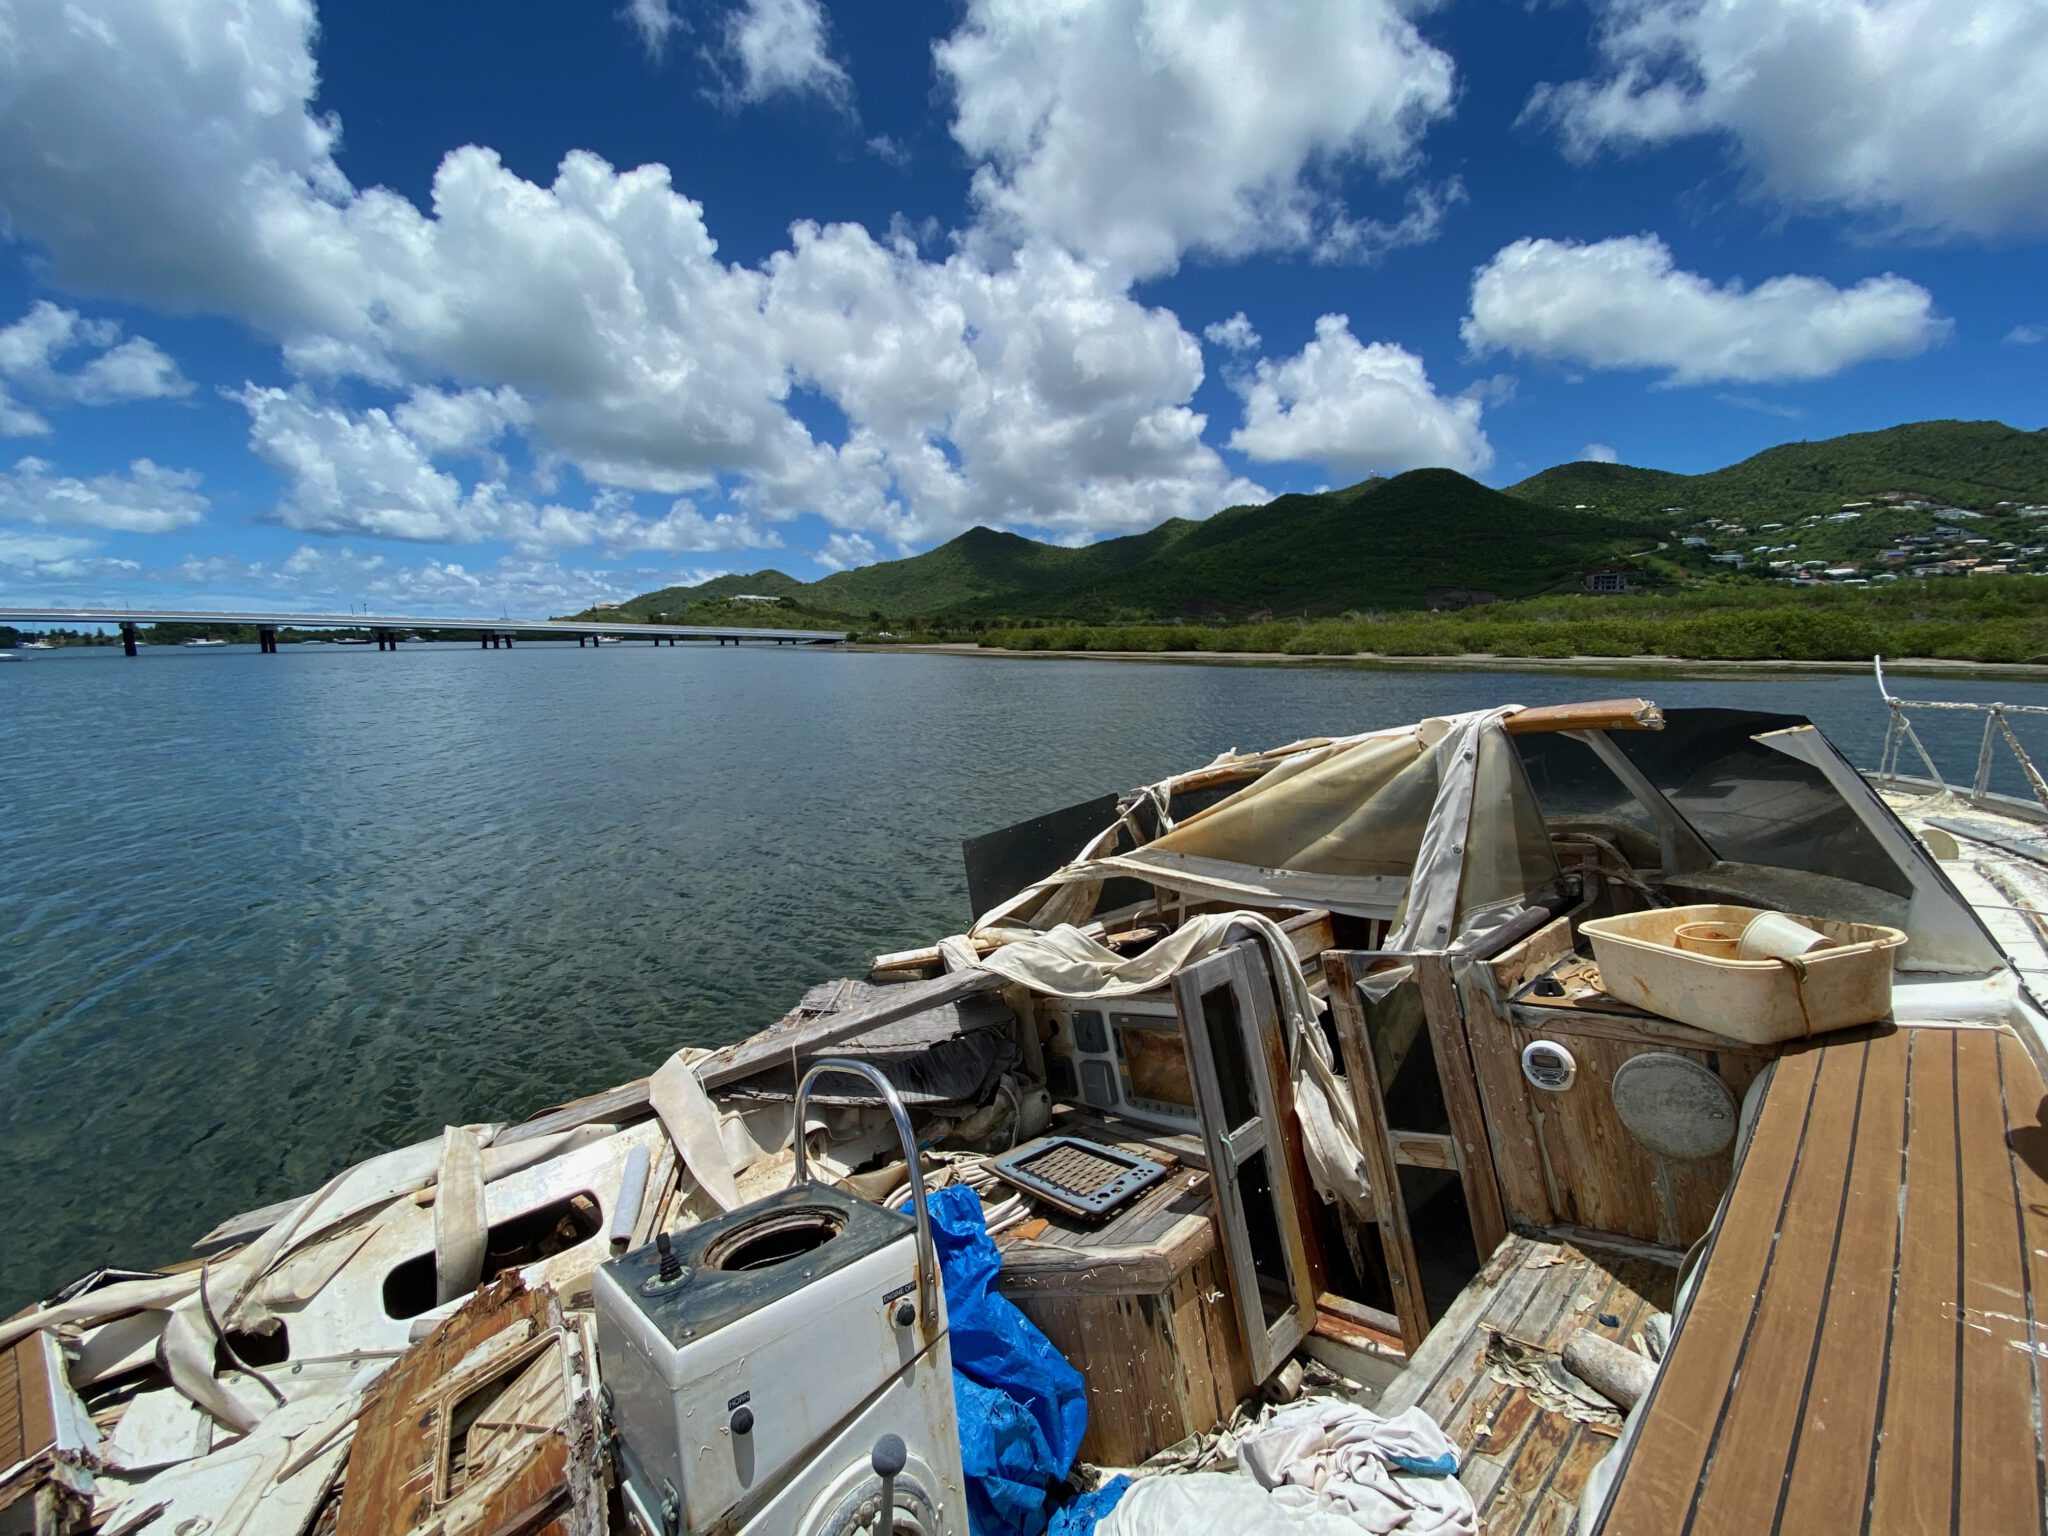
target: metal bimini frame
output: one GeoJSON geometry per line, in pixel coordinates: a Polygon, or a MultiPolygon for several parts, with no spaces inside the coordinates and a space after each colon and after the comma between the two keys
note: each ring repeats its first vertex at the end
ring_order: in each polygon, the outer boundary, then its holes
{"type": "Polygon", "coordinates": [[[1875,777],[1881,785],[1899,785],[1898,763],[1904,749],[1909,744],[1927,770],[1928,777],[1944,792],[1957,792],[1942,776],[1912,724],[1907,710],[1938,710],[1982,713],[1986,718],[1974,783],[1965,797],[1979,803],[1989,798],[1995,741],[2002,736],[2023,773],[2036,800],[2048,811],[2048,783],[2012,730],[2009,715],[2048,715],[2048,706],[1937,700],[1903,700],[1891,694],[1886,683],[1881,656],[1873,657],[1876,681],[1890,715],[1875,777]]]}

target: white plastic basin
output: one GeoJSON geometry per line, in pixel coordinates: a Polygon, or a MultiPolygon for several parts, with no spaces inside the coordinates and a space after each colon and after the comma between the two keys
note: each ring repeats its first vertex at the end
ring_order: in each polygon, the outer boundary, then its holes
{"type": "Polygon", "coordinates": [[[1786,913],[1837,942],[1834,947],[1813,952],[1799,961],[1722,959],[1676,948],[1674,933],[1682,923],[1715,923],[1740,931],[1764,910],[1724,904],[1702,904],[1642,912],[1584,922],[1580,930],[1590,938],[1603,989],[1618,1000],[1691,1026],[1750,1043],[1770,1043],[1875,1022],[1890,1015],[1893,954],[1906,943],[1906,934],[1893,928],[1786,913]]]}

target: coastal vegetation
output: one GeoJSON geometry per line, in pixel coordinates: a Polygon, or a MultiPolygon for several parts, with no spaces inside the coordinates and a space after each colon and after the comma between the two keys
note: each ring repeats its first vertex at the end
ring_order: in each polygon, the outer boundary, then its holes
{"type": "Polygon", "coordinates": [[[1141,624],[1096,626],[1060,623],[988,629],[970,637],[980,645],[1027,651],[1216,652],[1326,656],[1664,657],[1694,660],[1868,660],[1873,654],[1975,662],[2048,663],[2048,576],[2018,576],[1976,581],[1918,581],[1871,588],[1801,588],[1730,582],[1691,590],[1633,596],[1540,598],[1445,613],[1390,612],[1225,625],[1141,624]]]}

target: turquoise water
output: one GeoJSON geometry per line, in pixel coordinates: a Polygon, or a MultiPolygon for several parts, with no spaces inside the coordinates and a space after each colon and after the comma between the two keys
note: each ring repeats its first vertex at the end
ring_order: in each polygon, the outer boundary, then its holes
{"type": "MultiPolygon", "coordinates": [[[[20,1205],[0,1261],[0,1314],[97,1262],[165,1262],[220,1216],[313,1187],[346,1161],[459,1121],[507,1118],[644,1073],[679,1045],[724,1043],[769,1023],[817,979],[863,972],[870,955],[955,932],[967,918],[960,838],[1242,749],[1483,705],[1644,693],[1666,704],[1723,703],[1810,714],[1860,763],[1873,760],[1885,722],[1868,678],[1761,675],[1735,681],[1071,662],[761,649],[415,647],[291,649],[26,652],[0,672],[0,1177],[20,1205]]],[[[1907,681],[1906,693],[2048,703],[2048,686],[1907,681]]],[[[1977,728],[1959,717],[1933,738],[1947,768],[1968,778],[1977,728]]]]}

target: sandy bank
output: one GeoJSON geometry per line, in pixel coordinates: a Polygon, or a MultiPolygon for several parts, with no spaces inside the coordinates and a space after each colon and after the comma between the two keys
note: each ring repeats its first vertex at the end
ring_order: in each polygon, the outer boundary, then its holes
{"type": "MultiPolygon", "coordinates": [[[[1042,660],[1116,661],[1243,666],[1337,667],[1372,669],[1553,672],[1605,674],[1730,677],[1766,671],[1818,674],[1869,674],[1869,661],[1693,660],[1658,655],[1543,658],[1497,656],[1483,653],[1420,657],[1386,656],[1370,653],[1334,656],[1263,652],[1042,650],[1003,649],[960,643],[918,645],[865,643],[842,647],[855,651],[1042,660]]],[[[1927,658],[1886,658],[1886,673],[2048,682],[2048,666],[2033,664],[1985,663],[1927,658]]]]}

